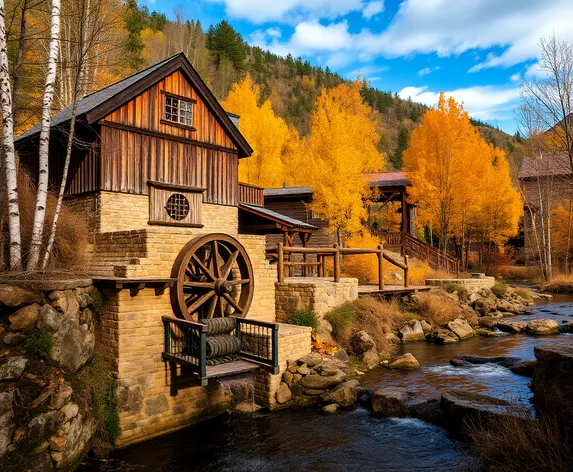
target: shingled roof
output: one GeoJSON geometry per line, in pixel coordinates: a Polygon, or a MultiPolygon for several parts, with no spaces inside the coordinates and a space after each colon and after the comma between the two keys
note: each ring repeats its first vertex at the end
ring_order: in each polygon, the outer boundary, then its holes
{"type": "Polygon", "coordinates": [[[524,180],[541,177],[560,176],[566,176],[572,174],[571,164],[566,154],[562,154],[541,159],[530,157],[524,157],[518,177],[520,180],[524,180]]]}
{"type": "MultiPolygon", "coordinates": [[[[181,70],[210,110],[218,120],[221,125],[228,133],[239,151],[239,157],[246,157],[252,154],[252,149],[233,121],[223,109],[218,101],[193,67],[183,53],[179,53],[105,88],[86,96],[77,102],[77,121],[93,124],[177,70],[181,70]]],[[[72,108],[70,105],[51,118],[51,128],[62,128],[71,120],[72,108]]],[[[33,138],[40,133],[40,125],[38,124],[15,139],[18,142],[33,138]]]]}

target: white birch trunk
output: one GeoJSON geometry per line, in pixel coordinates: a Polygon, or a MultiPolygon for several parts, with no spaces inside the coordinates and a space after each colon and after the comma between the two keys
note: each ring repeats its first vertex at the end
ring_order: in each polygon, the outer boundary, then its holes
{"type": "Polygon", "coordinates": [[[44,92],[39,149],[39,171],[37,195],[28,263],[27,270],[36,270],[39,262],[43,233],[47,200],[49,169],[49,151],[51,112],[56,77],[59,46],[60,22],[60,0],[51,0],[51,36],[49,50],[48,65],[44,92]]]}
{"type": "Polygon", "coordinates": [[[11,85],[9,73],[5,24],[5,11],[4,0],[0,0],[0,95],[2,110],[2,120],[3,132],[2,141],[4,156],[4,165],[8,205],[9,240],[10,254],[10,269],[15,270],[21,270],[21,237],[16,164],[14,145],[13,117],[11,85]]]}

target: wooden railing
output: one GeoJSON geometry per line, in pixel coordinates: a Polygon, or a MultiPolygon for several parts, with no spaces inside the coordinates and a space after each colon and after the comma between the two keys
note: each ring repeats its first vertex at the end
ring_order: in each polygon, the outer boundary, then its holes
{"type": "Polygon", "coordinates": [[[254,185],[243,183],[238,183],[238,202],[241,203],[255,205],[260,206],[264,206],[264,201],[263,188],[254,185]]]}
{"type": "Polygon", "coordinates": [[[335,282],[339,282],[341,277],[341,257],[362,254],[376,254],[378,258],[378,286],[380,290],[384,290],[384,260],[403,270],[404,276],[404,287],[409,287],[408,264],[408,255],[404,256],[404,263],[395,259],[383,249],[383,245],[378,246],[376,249],[368,248],[340,248],[336,243],[332,248],[286,247],[280,242],[277,248],[277,258],[278,282],[284,282],[286,269],[292,277],[294,267],[301,266],[305,268],[303,274],[308,275],[306,268],[316,269],[316,276],[321,277],[326,277],[326,271],[325,262],[327,257],[333,257],[334,261],[334,270],[333,276],[335,282]],[[316,261],[291,261],[290,254],[301,254],[304,256],[311,254],[316,255],[316,261]]]}
{"type": "Polygon", "coordinates": [[[380,232],[376,234],[384,240],[387,246],[397,248],[399,247],[402,255],[407,255],[422,260],[427,261],[430,267],[435,270],[442,270],[457,275],[459,274],[460,264],[457,258],[444,254],[434,247],[426,243],[406,232],[380,232]]]}

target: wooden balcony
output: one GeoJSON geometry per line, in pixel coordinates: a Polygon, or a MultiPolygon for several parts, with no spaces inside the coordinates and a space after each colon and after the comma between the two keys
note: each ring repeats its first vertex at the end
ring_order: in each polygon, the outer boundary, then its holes
{"type": "Polygon", "coordinates": [[[264,206],[263,188],[254,185],[243,183],[238,183],[238,202],[240,203],[259,206],[264,206]]]}

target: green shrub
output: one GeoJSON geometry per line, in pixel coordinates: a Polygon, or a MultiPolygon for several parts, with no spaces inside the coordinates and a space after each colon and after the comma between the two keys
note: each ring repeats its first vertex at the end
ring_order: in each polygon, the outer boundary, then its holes
{"type": "Polygon", "coordinates": [[[287,320],[287,323],[295,325],[303,326],[307,326],[315,329],[318,325],[318,318],[315,312],[311,310],[305,310],[304,309],[295,311],[287,320]]]}
{"type": "Polygon", "coordinates": [[[491,290],[497,298],[502,298],[506,296],[508,290],[508,286],[506,284],[499,282],[497,282],[491,289],[491,290]]]}
{"type": "Polygon", "coordinates": [[[357,322],[357,317],[354,302],[345,302],[345,303],[333,309],[325,315],[325,319],[331,323],[335,337],[340,333],[349,329],[351,325],[357,322]]]}
{"type": "Polygon", "coordinates": [[[447,284],[444,288],[447,292],[451,293],[455,293],[458,295],[459,299],[463,301],[468,299],[469,297],[469,293],[468,289],[464,286],[460,284],[450,283],[452,284],[447,284]]]}
{"type": "Polygon", "coordinates": [[[93,299],[91,306],[92,305],[94,311],[97,315],[101,314],[103,308],[104,302],[103,297],[99,291],[98,291],[93,295],[92,299],[93,299]]]}
{"type": "Polygon", "coordinates": [[[47,360],[50,358],[53,347],[53,339],[50,334],[46,331],[42,330],[34,330],[31,334],[27,336],[25,343],[25,348],[29,355],[36,356],[47,360]]]}
{"type": "Polygon", "coordinates": [[[531,301],[534,299],[533,294],[529,289],[525,288],[516,288],[514,291],[515,294],[520,297],[526,300],[531,301]]]}

